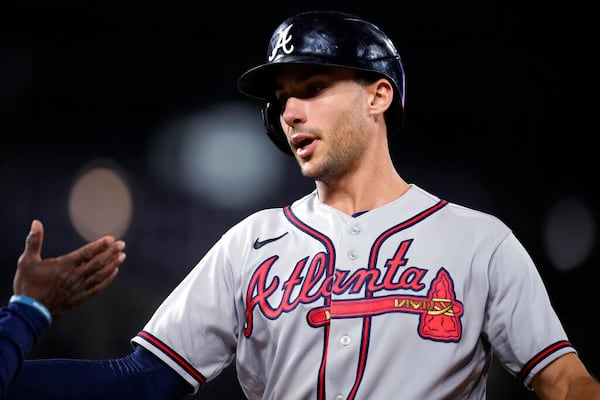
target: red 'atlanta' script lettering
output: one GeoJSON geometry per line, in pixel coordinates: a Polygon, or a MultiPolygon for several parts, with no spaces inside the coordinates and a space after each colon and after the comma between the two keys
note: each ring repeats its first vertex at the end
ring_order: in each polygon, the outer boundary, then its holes
{"type": "Polygon", "coordinates": [[[257,306],[266,318],[275,319],[281,315],[294,309],[300,304],[308,304],[335,294],[354,293],[361,293],[364,289],[372,293],[384,290],[406,289],[416,291],[422,290],[425,286],[422,282],[427,270],[415,267],[409,267],[400,272],[400,267],[404,266],[408,259],[404,257],[410,245],[411,241],[406,241],[401,243],[393,258],[387,260],[383,270],[375,268],[371,269],[363,268],[357,270],[352,273],[346,270],[336,269],[333,275],[327,275],[326,271],[327,261],[327,254],[323,252],[317,253],[309,262],[309,256],[297,262],[289,277],[282,284],[278,275],[273,276],[269,281],[269,272],[278,260],[279,256],[273,256],[265,260],[255,271],[250,281],[246,297],[247,301],[245,336],[249,337],[252,331],[253,323],[253,309],[257,306]],[[273,293],[284,291],[279,304],[272,304],[268,301],[273,293]]]}

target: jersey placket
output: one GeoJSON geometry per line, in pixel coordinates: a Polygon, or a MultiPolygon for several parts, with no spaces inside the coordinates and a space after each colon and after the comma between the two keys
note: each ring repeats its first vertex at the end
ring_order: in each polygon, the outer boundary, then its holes
{"type": "Polygon", "coordinates": [[[332,287],[330,328],[326,372],[326,387],[327,399],[337,400],[348,399],[362,371],[363,362],[361,360],[361,345],[363,338],[364,318],[336,318],[336,302],[352,299],[363,299],[365,295],[365,289],[363,285],[357,293],[355,285],[342,288],[348,277],[353,275],[357,271],[366,267],[368,260],[368,247],[364,245],[368,240],[363,230],[361,221],[353,220],[345,226],[336,247],[337,261],[335,266],[336,270],[336,281],[332,287]]]}

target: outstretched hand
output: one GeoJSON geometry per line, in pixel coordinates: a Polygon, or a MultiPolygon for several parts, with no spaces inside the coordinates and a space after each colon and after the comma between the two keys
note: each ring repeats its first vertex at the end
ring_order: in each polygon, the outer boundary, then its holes
{"type": "Polygon", "coordinates": [[[51,313],[54,319],[60,318],[70,313],[86,300],[105,289],[113,280],[119,271],[119,267],[125,259],[125,243],[109,235],[102,237],[66,254],[57,257],[42,259],[41,254],[44,235],[43,226],[39,220],[34,220],[25,243],[25,249],[18,259],[16,272],[13,283],[14,294],[24,295],[33,298],[45,305],[51,313]]]}

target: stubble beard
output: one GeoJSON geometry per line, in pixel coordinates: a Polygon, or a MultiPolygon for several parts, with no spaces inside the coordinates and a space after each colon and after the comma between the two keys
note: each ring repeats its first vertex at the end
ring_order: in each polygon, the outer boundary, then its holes
{"type": "Polygon", "coordinates": [[[339,132],[330,136],[329,145],[324,154],[320,156],[320,159],[316,159],[312,156],[307,160],[297,160],[300,166],[301,171],[304,176],[314,181],[322,182],[326,184],[330,183],[334,183],[344,176],[348,174],[354,169],[356,169],[360,159],[360,150],[353,140],[349,140],[351,135],[339,132]]]}

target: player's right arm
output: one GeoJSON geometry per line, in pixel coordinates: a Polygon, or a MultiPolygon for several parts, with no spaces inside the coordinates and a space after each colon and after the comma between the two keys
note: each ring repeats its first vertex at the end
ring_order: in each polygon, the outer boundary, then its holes
{"type": "Polygon", "coordinates": [[[536,394],[543,400],[600,400],[600,383],[591,376],[579,358],[575,353],[569,353],[560,357],[551,363],[534,376],[532,382],[532,386],[536,394]]]}
{"type": "Polygon", "coordinates": [[[141,347],[137,347],[134,352],[123,358],[110,360],[42,359],[25,361],[20,372],[11,386],[6,400],[28,400],[35,399],[54,400],[75,399],[98,400],[153,400],[180,399],[192,390],[185,380],[173,370],[149,352],[141,347]]]}

